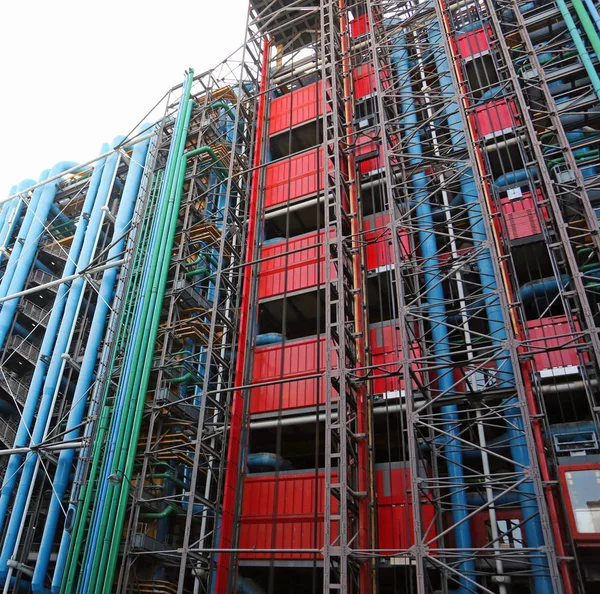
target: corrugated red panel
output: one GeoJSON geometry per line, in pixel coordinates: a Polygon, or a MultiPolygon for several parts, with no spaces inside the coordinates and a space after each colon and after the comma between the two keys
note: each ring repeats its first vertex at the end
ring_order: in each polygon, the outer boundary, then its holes
{"type": "Polygon", "coordinates": [[[519,124],[516,107],[513,101],[502,98],[497,100],[488,102],[476,108],[473,114],[470,115],[473,127],[477,136],[483,137],[500,132],[504,130],[510,129],[519,124]]]}
{"type": "MultiPolygon", "coordinates": [[[[385,226],[389,224],[389,214],[376,214],[364,218],[363,223],[364,232],[364,237],[366,245],[366,262],[368,270],[376,270],[384,266],[388,266],[394,263],[394,247],[391,242],[391,230],[385,226]]],[[[405,231],[400,232],[401,250],[401,254],[409,254],[409,241],[408,236],[405,231]]]]}
{"type": "MultiPolygon", "coordinates": [[[[324,473],[320,471],[316,479],[314,471],[280,473],[277,479],[272,475],[248,475],[245,480],[240,527],[239,548],[276,549],[320,549],[323,545],[324,505],[324,473]],[[316,543],[315,538],[315,520],[316,524],[316,543]]],[[[410,489],[409,471],[396,463],[376,469],[376,487],[378,510],[378,524],[379,542],[377,548],[386,549],[405,549],[413,544],[412,511],[407,493],[410,489]]],[[[432,504],[423,503],[422,507],[424,528],[432,527],[428,532],[429,538],[435,535],[433,523],[434,513],[432,504]]],[[[315,553],[281,552],[274,555],[277,559],[306,559],[314,557],[315,553]]],[[[243,559],[269,558],[269,552],[241,553],[243,559]]],[[[337,512],[337,500],[332,499],[333,510],[337,512]]]]}
{"type": "MultiPolygon", "coordinates": [[[[579,366],[576,347],[566,316],[551,316],[527,322],[531,348],[537,372],[568,366],[579,366]],[[544,349],[553,349],[548,352],[535,352],[544,349]]],[[[576,320],[576,330],[579,331],[580,327],[576,320]]]]}
{"type": "Polygon", "coordinates": [[[266,260],[261,264],[259,282],[259,298],[262,299],[315,287],[324,282],[325,278],[325,263],[323,247],[316,245],[325,241],[325,230],[318,232],[314,232],[291,238],[286,244],[285,240],[263,246],[262,251],[262,257],[266,260]],[[276,257],[277,253],[282,255],[276,257]]]}
{"type": "Polygon", "coordinates": [[[358,16],[350,21],[350,31],[352,37],[358,37],[365,34],[369,31],[369,27],[368,14],[364,14],[358,16]]]}
{"type": "MultiPolygon", "coordinates": [[[[398,374],[400,370],[400,362],[402,357],[401,348],[401,339],[399,330],[393,320],[370,325],[370,345],[372,356],[372,365],[378,367],[372,371],[373,379],[372,385],[373,394],[380,394],[395,393],[404,390],[405,382],[397,376],[391,376],[386,374],[398,374]]],[[[414,360],[420,357],[420,348],[417,342],[411,346],[411,356],[414,360]]]]}
{"type": "Polygon", "coordinates": [[[323,188],[323,158],[322,147],[305,152],[271,163],[266,167],[265,186],[265,208],[281,205],[288,201],[294,201],[313,195],[323,188]]]}
{"type": "Polygon", "coordinates": [[[384,166],[384,161],[380,153],[381,145],[379,139],[375,139],[370,135],[359,134],[356,138],[355,154],[355,160],[358,164],[359,170],[361,175],[365,175],[374,171],[381,170],[384,166]]]}
{"type": "Polygon", "coordinates": [[[486,27],[460,35],[456,37],[456,43],[458,47],[458,53],[463,59],[489,50],[489,39],[491,36],[491,28],[488,24],[486,27]]]}
{"type": "MultiPolygon", "coordinates": [[[[273,475],[247,476],[244,482],[244,486],[239,544],[239,548],[286,549],[319,549],[323,547],[324,499],[324,472],[319,473],[317,484],[314,471],[299,473],[281,473],[277,482],[273,475]],[[315,543],[315,519],[317,524],[315,543]]],[[[310,559],[315,557],[315,553],[288,553],[282,552],[275,555],[278,559],[310,559]]],[[[269,553],[241,553],[241,558],[248,559],[269,557],[269,553]]],[[[332,509],[337,512],[338,501],[332,498],[332,509]]]]}
{"type": "Polygon", "coordinates": [[[507,227],[508,235],[511,240],[514,240],[539,234],[541,231],[532,196],[529,192],[519,199],[504,198],[501,200],[502,210],[507,227]]]}
{"type": "MultiPolygon", "coordinates": [[[[257,347],[254,354],[253,373],[253,383],[264,383],[286,379],[299,378],[323,372],[326,367],[326,359],[329,355],[324,335],[317,340],[317,337],[287,341],[283,347],[279,344],[257,347]],[[317,355],[317,345],[320,345],[320,351],[317,355]]],[[[253,388],[251,392],[250,413],[264,413],[282,409],[286,410],[295,408],[316,406],[317,388],[322,402],[325,397],[326,384],[323,377],[308,379],[302,379],[253,388]]]]}
{"type": "MultiPolygon", "coordinates": [[[[372,63],[368,64],[364,64],[355,68],[353,71],[354,91],[354,95],[357,100],[370,96],[376,92],[376,88],[375,69],[372,63]]],[[[386,67],[381,74],[382,87],[385,88],[389,87],[389,71],[386,67]]]]}
{"type": "Polygon", "coordinates": [[[288,129],[310,121],[322,114],[322,100],[321,93],[322,85],[320,81],[276,98],[271,101],[270,108],[269,134],[273,135],[288,129]]]}

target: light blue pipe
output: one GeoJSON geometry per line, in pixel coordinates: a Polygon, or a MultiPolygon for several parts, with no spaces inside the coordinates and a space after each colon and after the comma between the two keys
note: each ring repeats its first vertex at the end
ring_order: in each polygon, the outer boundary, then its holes
{"type": "MultiPolygon", "coordinates": [[[[97,352],[103,338],[106,319],[112,299],[119,268],[113,267],[104,272],[100,287],[99,294],[79,375],[72,401],[72,405],[67,422],[65,441],[79,438],[79,429],[73,429],[81,424],[87,405],[87,398],[94,376],[97,360],[97,352]]],[[[60,452],[53,483],[54,487],[32,580],[32,592],[37,593],[42,592],[58,521],[62,511],[61,501],[69,484],[69,477],[75,450],[68,449],[60,452]]],[[[130,224],[148,152],[149,140],[135,145],[114,226],[113,238],[122,238],[111,247],[106,258],[109,262],[121,255],[126,237],[121,237],[127,230],[130,224]]]]}
{"type": "Polygon", "coordinates": [[[589,14],[593,21],[598,32],[600,32],[600,15],[597,8],[592,0],[584,0],[586,6],[589,14]]]}
{"type": "MultiPolygon", "coordinates": [[[[2,239],[5,233],[4,228],[5,223],[7,220],[7,216],[8,212],[12,209],[13,203],[15,199],[12,200],[1,205],[0,216],[0,246],[2,243],[2,239]]],[[[13,196],[17,191],[17,185],[13,185],[10,190],[8,196],[13,196]]]]}
{"type": "MultiPolygon", "coordinates": [[[[15,272],[20,263],[19,258],[32,221],[35,217],[35,213],[43,188],[41,187],[34,191],[25,215],[20,227],[3,276],[0,285],[0,297],[6,296],[15,272]]],[[[7,222],[6,235],[1,244],[2,249],[0,252],[0,262],[2,261],[6,249],[10,243],[18,219],[25,203],[20,197],[13,200],[15,208],[10,214],[7,222]]],[[[28,179],[20,183],[16,191],[21,191],[35,183],[28,179]]],[[[49,171],[45,170],[40,177],[40,181],[44,181],[48,176],[49,171]]]]}
{"type": "MultiPolygon", "coordinates": [[[[509,354],[503,344],[507,337],[504,322],[504,318],[500,304],[490,252],[486,249],[479,256],[477,263],[484,298],[490,335],[498,350],[497,365],[499,386],[508,387],[513,384],[513,369],[509,354]]],[[[506,410],[507,435],[510,445],[511,454],[517,465],[515,470],[518,474],[523,473],[521,466],[528,468],[530,461],[525,439],[523,420],[515,397],[504,403],[515,407],[506,410]]],[[[534,488],[532,482],[526,482],[519,490],[528,546],[541,549],[545,543],[537,507],[534,488]]],[[[484,242],[487,237],[482,211],[479,204],[473,172],[470,168],[461,174],[460,182],[465,204],[469,206],[468,212],[472,236],[475,242],[484,242]]],[[[536,594],[551,594],[553,590],[552,582],[549,576],[547,557],[542,553],[539,559],[535,560],[538,570],[534,578],[536,594]]],[[[436,65],[440,79],[440,86],[451,89],[452,83],[448,62],[445,54],[436,59],[436,65]]],[[[452,142],[456,150],[460,150],[466,147],[464,136],[453,137],[452,142]]],[[[454,102],[447,109],[449,119],[458,113],[458,106],[454,102]]],[[[438,39],[440,38],[439,25],[436,32],[438,39]]]]}
{"type": "MultiPolygon", "coordinates": [[[[17,431],[15,442],[15,447],[25,447],[29,438],[29,433],[46,373],[47,363],[52,353],[65,304],[65,298],[68,288],[64,283],[58,287],[40,350],[40,357],[33,373],[17,431]]],[[[14,455],[9,458],[0,493],[0,534],[6,518],[6,514],[10,500],[20,469],[22,457],[18,455],[14,455]]],[[[81,217],[83,221],[75,233],[63,275],[67,276],[73,274],[86,231],[87,225],[87,217],[81,217]]],[[[89,212],[94,202],[104,167],[104,158],[96,164],[83,207],[83,212],[89,212]]],[[[52,169],[59,173],[70,167],[71,163],[60,163],[52,169]]],[[[110,147],[106,144],[102,146],[101,152],[106,153],[110,147]]]]}
{"type": "MultiPolygon", "coordinates": [[[[86,281],[83,277],[78,277],[71,284],[46,376],[31,438],[31,446],[38,445],[43,440],[53,403],[56,387],[60,379],[64,363],[62,356],[68,349],[86,281]]],[[[119,154],[115,153],[106,160],[103,170],[100,186],[95,196],[88,223],[88,217],[82,215],[77,226],[86,228],[77,264],[77,270],[85,269],[92,260],[97,236],[103,216],[102,208],[109,199],[119,154]]],[[[5,580],[8,572],[7,562],[13,555],[19,532],[19,527],[25,516],[29,489],[34,476],[37,463],[37,453],[31,452],[26,457],[0,556],[0,583],[5,580]]],[[[121,142],[121,138],[116,138],[114,144],[121,142]]]]}
{"type": "MultiPolygon", "coordinates": [[[[56,194],[58,185],[60,180],[58,179],[44,185],[36,209],[27,209],[26,220],[29,215],[31,221],[23,247],[19,251],[20,255],[17,266],[5,296],[18,292],[23,289],[35,257],[39,241],[43,233],[44,226],[56,194]]],[[[3,303],[0,312],[0,348],[4,346],[5,340],[18,305],[18,298],[3,303]]],[[[51,169],[49,176],[50,178],[76,166],[76,163],[68,162],[60,162],[51,169]]],[[[15,254],[13,250],[10,261],[15,254]]]]}
{"type": "Polygon", "coordinates": [[[258,453],[248,454],[246,461],[246,465],[250,473],[251,472],[260,472],[283,471],[293,470],[294,468],[292,464],[281,456],[270,452],[266,452],[262,453],[258,453]]]}
{"type": "MultiPolygon", "coordinates": [[[[433,232],[434,224],[431,204],[427,200],[427,175],[423,172],[412,174],[413,193],[422,254],[424,262],[425,298],[430,319],[434,354],[438,366],[438,387],[441,392],[451,393],[454,385],[450,356],[450,345],[447,329],[445,325],[446,315],[441,271],[437,254],[437,243],[433,232]]],[[[457,526],[455,530],[456,546],[469,554],[472,544],[467,511],[467,503],[465,491],[457,484],[462,481],[463,469],[463,459],[460,444],[448,437],[445,450],[449,480],[458,486],[450,489],[450,499],[452,503],[452,517],[457,526]]],[[[402,111],[401,124],[413,139],[407,150],[412,157],[410,165],[418,165],[421,160],[422,150],[420,142],[420,133],[417,128],[418,122],[412,89],[405,81],[409,75],[408,53],[403,42],[397,36],[392,56],[392,62],[398,74],[402,111]]],[[[455,437],[459,433],[457,405],[446,405],[441,408],[444,420],[444,430],[455,437]]],[[[475,577],[475,564],[473,560],[464,560],[459,563],[460,571],[470,577],[475,577]]],[[[459,119],[449,117],[449,126],[464,141],[464,133],[459,119]]],[[[469,593],[469,582],[460,578],[457,592],[465,594],[469,593]]]]}
{"type": "MultiPolygon", "coordinates": [[[[125,365],[121,374],[113,411],[109,432],[107,453],[105,455],[98,482],[98,488],[90,528],[88,534],[78,591],[87,593],[96,548],[103,545],[99,540],[99,530],[102,517],[102,511],[105,506],[109,484],[107,478],[111,474],[115,455],[115,442],[123,416],[125,391],[122,387],[127,386],[134,362],[133,360],[134,340],[129,340],[125,357],[125,365]]],[[[168,197],[166,193],[169,178],[177,175],[178,163],[175,159],[180,156],[178,153],[181,137],[179,133],[171,142],[158,202],[158,208],[154,218],[150,241],[147,250],[147,254],[152,254],[155,249],[159,249],[158,240],[160,233],[159,225],[162,210],[168,207],[168,197]]],[[[139,303],[143,303],[143,296],[147,291],[153,289],[149,286],[150,267],[145,265],[138,298],[139,303]]],[[[131,336],[140,331],[142,311],[142,307],[136,307],[131,332],[131,336]]],[[[191,112],[181,99],[177,119],[186,118],[188,123],[191,112]]],[[[187,122],[183,129],[183,134],[187,136],[187,122]]],[[[174,129],[178,130],[178,125],[176,120],[174,129]]]]}

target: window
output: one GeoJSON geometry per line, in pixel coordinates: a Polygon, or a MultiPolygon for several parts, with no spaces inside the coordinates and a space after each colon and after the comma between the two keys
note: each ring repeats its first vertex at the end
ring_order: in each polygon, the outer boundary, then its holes
{"type": "Polygon", "coordinates": [[[595,470],[579,470],[566,472],[565,476],[577,531],[581,534],[589,534],[600,533],[600,469],[595,470]]]}

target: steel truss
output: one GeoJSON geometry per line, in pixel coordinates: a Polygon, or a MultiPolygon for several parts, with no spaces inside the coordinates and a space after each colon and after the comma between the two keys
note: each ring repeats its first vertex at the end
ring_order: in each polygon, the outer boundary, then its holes
{"type": "Polygon", "coordinates": [[[377,97],[385,157],[384,179],[396,256],[393,274],[397,316],[401,337],[399,353],[406,400],[406,422],[413,497],[414,546],[402,553],[414,563],[417,592],[433,590],[440,579],[451,587],[486,591],[495,580],[530,578],[561,592],[551,530],[532,433],[526,379],[521,373],[519,346],[511,323],[516,305],[506,275],[506,256],[496,247],[485,188],[486,171],[480,171],[463,100],[457,102],[456,89],[462,88],[455,70],[443,6],[437,2],[410,3],[368,1],[372,55],[378,76],[377,97]],[[472,545],[468,522],[480,512],[490,513],[490,532],[484,547],[472,545]],[[506,507],[505,498],[510,492],[520,502],[522,518],[503,530],[498,528],[496,513],[506,507]],[[448,206],[453,197],[469,189],[458,212],[448,206]],[[501,434],[503,443],[502,453],[488,444],[501,434]],[[445,214],[443,224],[436,224],[431,214],[438,209],[445,214]],[[425,520],[425,509],[434,509],[434,520],[425,520]],[[536,530],[543,535],[534,546],[536,530]],[[399,240],[406,233],[411,243],[399,240]],[[397,77],[388,74],[396,67],[397,77]]]}
{"type": "Polygon", "coordinates": [[[190,150],[206,146],[212,150],[188,161],[184,194],[157,343],[153,376],[137,458],[136,484],[118,585],[119,592],[156,582],[156,575],[147,564],[148,555],[162,568],[165,583],[176,583],[178,593],[194,585],[201,592],[210,592],[214,552],[218,545],[231,397],[233,382],[243,271],[241,265],[246,239],[247,195],[253,146],[253,116],[256,98],[257,66],[254,42],[249,41],[240,53],[216,69],[195,78],[191,93],[197,105],[188,130],[186,143],[190,150]],[[164,519],[170,515],[169,533],[177,523],[180,528],[179,540],[166,539],[164,519]]]}

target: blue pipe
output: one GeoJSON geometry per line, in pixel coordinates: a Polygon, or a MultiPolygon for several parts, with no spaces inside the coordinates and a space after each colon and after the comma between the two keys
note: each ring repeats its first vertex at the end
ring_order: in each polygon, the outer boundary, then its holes
{"type": "MultiPolygon", "coordinates": [[[[2,214],[2,228],[0,234],[0,264],[3,260],[7,249],[10,244],[14,231],[18,223],[24,205],[24,201],[20,196],[3,205],[2,214]]],[[[26,179],[11,188],[10,195],[20,192],[35,184],[34,180],[26,179]]],[[[47,178],[48,172],[44,171],[40,177],[40,182],[47,178]]]]}
{"type": "MultiPolygon", "coordinates": [[[[19,263],[11,279],[9,287],[4,296],[21,291],[24,286],[35,258],[38,244],[43,233],[44,225],[55,197],[59,183],[58,179],[44,185],[39,197],[39,201],[34,208],[28,208],[26,215],[26,221],[29,217],[30,223],[22,249],[19,249],[19,255],[15,254],[17,246],[11,255],[9,266],[12,260],[19,263]]],[[[3,303],[0,312],[0,349],[3,345],[18,305],[18,298],[3,303]]],[[[53,177],[77,165],[71,162],[60,162],[51,169],[49,177],[53,177]]]]}
{"type": "MultiPolygon", "coordinates": [[[[8,212],[12,210],[14,200],[14,198],[8,202],[2,204],[0,212],[0,245],[2,245],[3,239],[5,232],[4,226],[7,220],[8,212]]],[[[13,196],[17,191],[17,184],[11,187],[8,195],[13,196]]]]}
{"type": "MultiPolygon", "coordinates": [[[[104,328],[118,274],[118,268],[114,267],[105,271],[100,285],[99,294],[79,375],[72,401],[72,405],[67,422],[65,441],[79,438],[79,429],[74,429],[82,422],[87,404],[87,396],[94,378],[98,350],[104,335],[104,328]]],[[[69,484],[69,475],[75,452],[72,448],[60,452],[54,479],[54,487],[32,580],[32,592],[37,593],[42,591],[51,553],[58,521],[62,511],[61,501],[69,484]]],[[[149,140],[136,145],[133,152],[114,227],[113,238],[121,237],[130,225],[148,151],[149,140]]],[[[122,252],[126,237],[122,237],[108,252],[107,261],[113,260],[122,252]]]]}
{"type": "MultiPolygon", "coordinates": [[[[558,280],[554,277],[547,277],[527,283],[521,286],[520,291],[520,297],[523,304],[526,304],[532,300],[543,297],[549,300],[558,294],[558,280]]],[[[600,267],[585,272],[585,276],[593,278],[600,278],[600,267]]],[[[566,275],[561,275],[561,283],[563,287],[567,287],[569,283],[569,277],[566,275]]]]}
{"type": "MultiPolygon", "coordinates": [[[[129,340],[125,358],[125,364],[121,374],[116,400],[114,404],[107,449],[99,479],[94,508],[90,525],[78,588],[79,591],[87,592],[96,548],[104,544],[98,542],[100,525],[106,501],[109,484],[107,479],[112,470],[115,453],[115,442],[123,416],[125,392],[121,387],[126,386],[134,364],[133,359],[134,340],[129,340]]],[[[154,250],[158,248],[159,224],[161,217],[162,209],[168,208],[167,181],[171,176],[176,175],[181,154],[178,152],[181,136],[177,135],[171,142],[158,202],[158,210],[154,217],[150,240],[147,250],[147,254],[152,254],[154,250]]],[[[183,134],[187,135],[187,131],[191,114],[191,109],[184,105],[182,96],[175,126],[177,131],[179,118],[187,119],[183,128],[183,134]]],[[[143,295],[153,288],[148,286],[150,278],[150,267],[145,265],[138,297],[139,302],[143,303],[143,295]]],[[[136,307],[132,326],[131,335],[141,331],[142,307],[136,307]]]]}
{"type": "Polygon", "coordinates": [[[255,453],[247,455],[246,465],[250,473],[251,472],[256,472],[285,471],[294,469],[293,465],[282,457],[273,453],[266,452],[264,453],[255,453]]]}
{"type": "MultiPolygon", "coordinates": [[[[71,283],[60,326],[48,368],[31,438],[31,445],[37,445],[43,440],[48,419],[53,405],[55,392],[64,366],[63,353],[68,350],[86,280],[82,276],[71,283]]],[[[78,229],[86,228],[77,264],[77,270],[85,269],[92,259],[98,233],[103,215],[101,208],[109,199],[114,175],[119,156],[115,153],[106,160],[99,189],[95,195],[88,224],[88,217],[83,215],[79,218],[78,229]]],[[[0,582],[6,579],[8,571],[7,562],[13,554],[19,531],[19,527],[25,515],[29,490],[37,464],[37,454],[33,451],[27,455],[12,510],[0,556],[0,582]]],[[[114,140],[115,145],[122,141],[120,137],[114,140]]]]}
{"type": "MultiPolygon", "coordinates": [[[[23,447],[27,444],[30,429],[38,403],[39,396],[43,383],[47,366],[47,360],[51,356],[57,332],[60,324],[65,302],[65,298],[68,288],[64,283],[58,286],[57,292],[40,349],[40,356],[31,380],[24,407],[22,411],[15,441],[15,447],[23,447]]],[[[0,491],[0,534],[5,521],[10,499],[19,474],[22,459],[21,455],[12,455],[9,460],[0,491]]],[[[84,236],[87,222],[83,222],[78,228],[70,252],[71,258],[67,261],[63,275],[69,275],[73,273],[75,265],[84,236]]],[[[97,165],[94,171],[84,206],[86,213],[91,208],[99,182],[104,161],[102,159],[97,165]]],[[[45,202],[53,202],[58,180],[41,188],[42,198],[46,193],[45,202]]],[[[71,167],[72,163],[58,163],[47,175],[42,174],[45,180],[49,175],[55,175],[71,167]]],[[[15,299],[4,304],[15,304],[11,318],[15,312],[19,300],[15,299]]],[[[9,311],[4,307],[0,312],[0,318],[9,311]]],[[[108,145],[103,145],[102,152],[108,151],[108,145]]],[[[32,260],[36,250],[30,249],[32,260]]],[[[8,319],[9,327],[13,319],[8,319]]],[[[86,217],[82,217],[82,221],[87,221],[86,217]]],[[[21,273],[27,277],[26,272],[21,273]]]]}
{"type": "Polygon", "coordinates": [[[250,579],[238,576],[236,580],[236,594],[265,594],[265,592],[261,586],[254,581],[250,579]]]}
{"type": "MultiPolygon", "coordinates": [[[[514,383],[512,363],[508,352],[502,344],[507,338],[504,322],[504,318],[500,305],[490,252],[486,248],[479,256],[477,263],[485,303],[490,335],[498,350],[497,364],[499,385],[507,387],[514,383]]],[[[504,403],[515,407],[506,409],[507,436],[510,444],[511,454],[516,464],[515,471],[520,475],[530,464],[529,454],[525,442],[523,421],[516,396],[504,403]]],[[[542,548],[545,543],[535,497],[535,492],[532,482],[526,482],[520,487],[521,506],[528,546],[534,548],[542,548]]],[[[468,207],[470,226],[474,242],[484,242],[487,237],[482,211],[479,204],[473,171],[469,169],[461,174],[460,183],[465,203],[468,207]]],[[[544,553],[536,561],[539,571],[533,578],[537,594],[551,594],[553,590],[552,582],[549,576],[547,558],[544,553]]],[[[453,88],[446,55],[442,53],[436,64],[442,88],[453,88]]],[[[452,136],[454,149],[462,149],[466,146],[464,135],[452,136]]],[[[447,110],[449,121],[458,115],[458,106],[454,101],[447,110]]],[[[436,32],[439,39],[439,25],[436,32]]]]}
{"type": "MultiPolygon", "coordinates": [[[[39,187],[34,191],[25,215],[20,227],[3,276],[0,285],[0,297],[5,297],[8,293],[15,271],[20,266],[20,256],[32,222],[35,217],[36,209],[44,187],[39,187]]],[[[20,213],[24,205],[24,201],[20,198],[16,198],[15,209],[10,215],[9,222],[5,239],[2,244],[2,250],[0,257],[3,257],[4,251],[9,244],[20,213]]],[[[32,185],[32,180],[24,180],[18,187],[18,192],[32,185]]],[[[40,177],[40,181],[44,181],[48,176],[49,171],[45,170],[40,177]]]]}
{"type": "MultiPolygon", "coordinates": [[[[437,243],[432,230],[434,226],[432,207],[427,198],[427,176],[423,171],[412,175],[413,191],[420,242],[424,265],[424,272],[427,308],[429,312],[434,353],[438,369],[438,389],[443,393],[451,393],[454,385],[450,356],[450,343],[445,325],[446,317],[441,271],[437,254],[437,243]]],[[[446,444],[447,465],[450,482],[458,486],[450,489],[453,522],[457,524],[455,531],[456,546],[468,553],[472,546],[469,523],[466,519],[467,502],[465,492],[458,484],[462,482],[463,468],[463,459],[459,443],[448,437],[446,444]]],[[[418,122],[412,89],[406,82],[409,73],[408,54],[403,42],[397,39],[396,46],[392,54],[392,62],[396,69],[400,83],[400,94],[402,110],[401,123],[407,133],[412,133],[413,141],[408,148],[408,153],[412,155],[411,165],[418,165],[421,160],[422,150],[420,142],[420,134],[417,128],[418,122]]],[[[457,405],[446,405],[441,408],[444,420],[444,430],[455,437],[459,433],[457,405]]],[[[475,564],[473,560],[464,560],[459,563],[460,571],[468,576],[475,576],[475,564]]],[[[449,125],[452,131],[464,140],[464,132],[459,118],[449,117],[449,125]]],[[[461,594],[467,594],[469,590],[469,582],[459,578],[459,587],[457,591],[461,594]]]]}
{"type": "Polygon", "coordinates": [[[584,0],[586,6],[591,17],[594,22],[596,28],[600,33],[600,15],[597,8],[594,4],[593,0],[584,0]]]}

